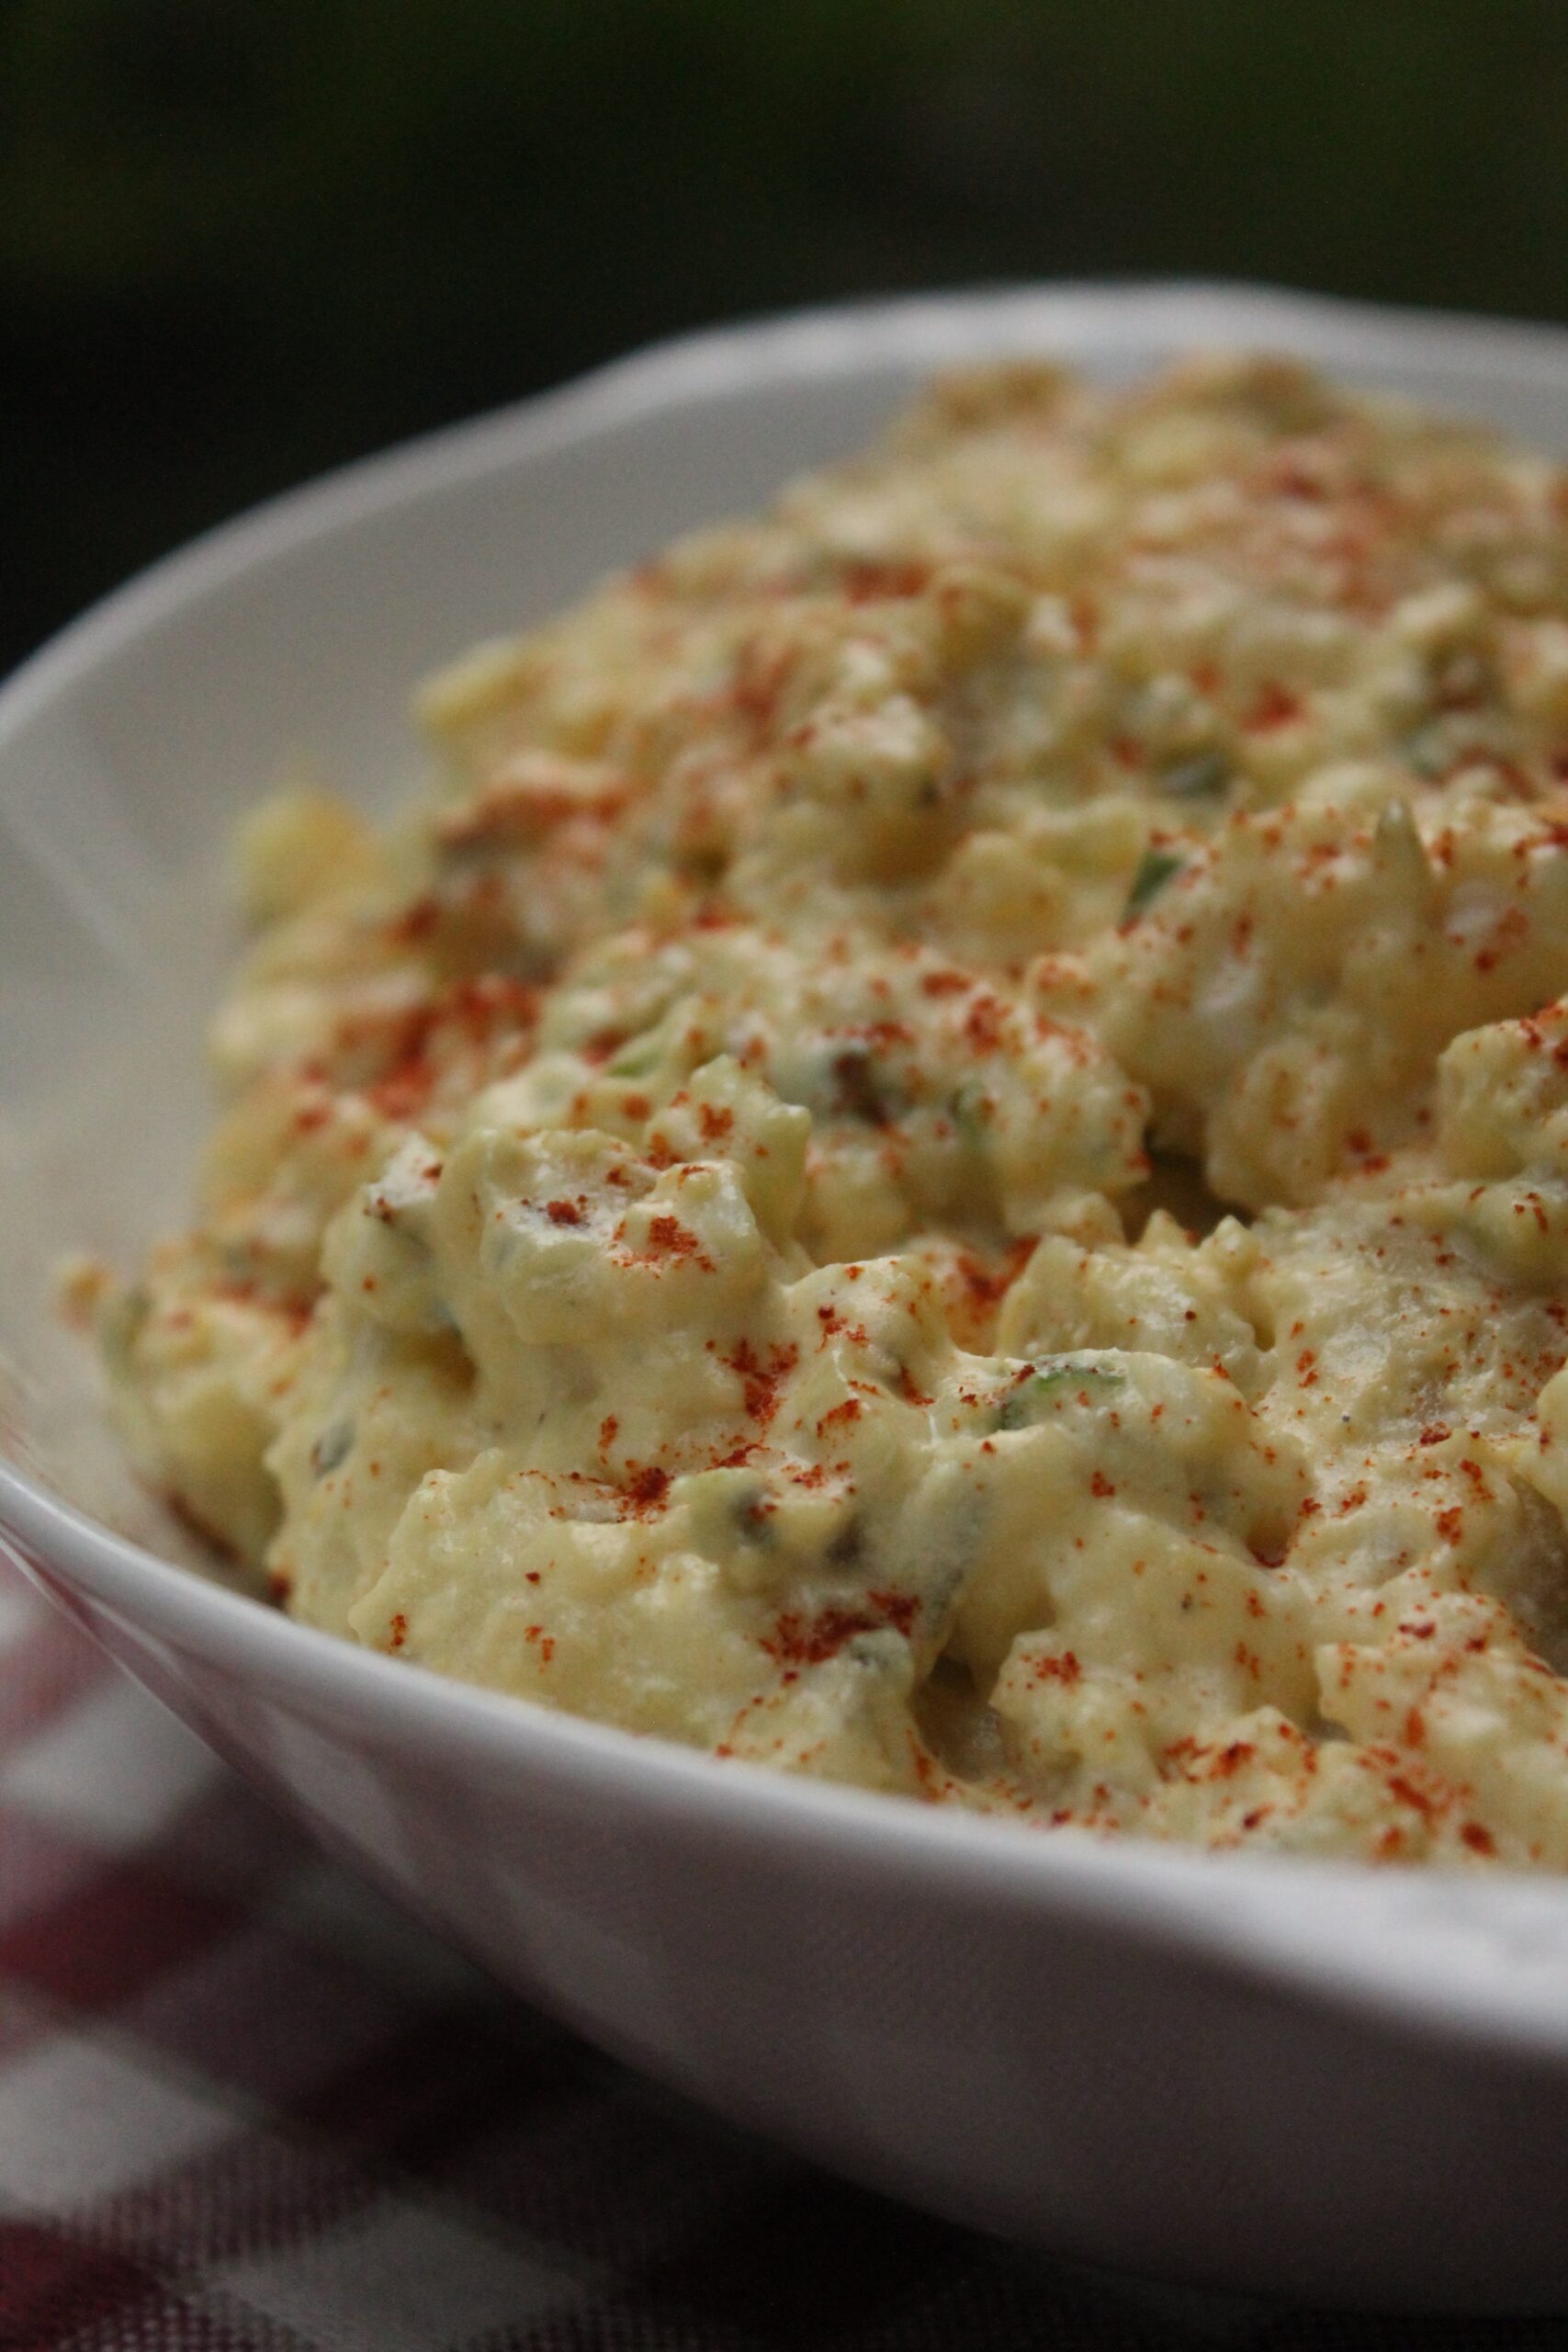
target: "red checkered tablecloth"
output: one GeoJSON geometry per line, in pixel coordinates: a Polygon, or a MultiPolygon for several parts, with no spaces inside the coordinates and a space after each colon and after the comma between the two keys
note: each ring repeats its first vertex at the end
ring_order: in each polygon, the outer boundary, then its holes
{"type": "Polygon", "coordinates": [[[1568,2346],[1568,2323],[1350,2322],[1110,2278],[995,2245],[851,2188],[728,2131],[609,2063],[494,1987],[315,1850],[10,1574],[0,1567],[0,2352],[1011,2352],[1218,2345],[1272,2352],[1326,2344],[1369,2352],[1427,2344],[1568,2346]]]}

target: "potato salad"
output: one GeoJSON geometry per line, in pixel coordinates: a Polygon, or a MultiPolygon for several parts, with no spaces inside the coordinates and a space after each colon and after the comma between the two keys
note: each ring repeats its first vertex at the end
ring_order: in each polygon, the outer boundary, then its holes
{"type": "Polygon", "coordinates": [[[259,807],[238,844],[250,934],[211,1035],[222,1101],[190,1230],[90,1297],[119,1420],[142,1470],[213,1541],[256,1566],[299,1619],[406,1661],[727,1758],[1057,1826],[1370,1859],[1568,1866],[1568,476],[1485,432],[1246,355],[1201,357],[1113,393],[1032,363],[942,379],[869,454],[791,486],[763,517],[704,530],[615,579],[555,624],[468,652],[417,696],[434,770],[428,796],[382,831],[305,786],[259,807]]]}

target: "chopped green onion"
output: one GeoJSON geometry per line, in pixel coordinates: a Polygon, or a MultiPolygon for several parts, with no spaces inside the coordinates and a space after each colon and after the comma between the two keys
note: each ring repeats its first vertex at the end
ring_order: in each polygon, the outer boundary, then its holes
{"type": "Polygon", "coordinates": [[[1068,1359],[1045,1361],[1005,1399],[999,1410],[997,1426],[1001,1430],[1014,1430],[1030,1425],[1031,1408],[1046,1402],[1065,1391],[1094,1396],[1122,1385],[1123,1374],[1111,1368],[1068,1359]]]}
{"type": "Polygon", "coordinates": [[[1224,752],[1211,749],[1176,762],[1163,770],[1159,780],[1165,791],[1179,798],[1194,799],[1217,797],[1224,791],[1232,773],[1231,763],[1224,752]]]}
{"type": "Polygon", "coordinates": [[[1440,718],[1418,727],[1404,738],[1400,747],[1408,764],[1418,775],[1427,781],[1439,781],[1455,763],[1456,751],[1450,730],[1440,718]]]}
{"type": "Polygon", "coordinates": [[[985,1119],[987,1098],[984,1089],[972,1080],[965,1080],[955,1091],[951,1100],[951,1114],[960,1135],[968,1145],[977,1148],[983,1146],[985,1139],[985,1119]]]}
{"type": "Polygon", "coordinates": [[[633,1080],[648,1077],[658,1067],[660,1052],[659,1042],[645,1036],[633,1042],[631,1046],[622,1049],[607,1066],[607,1075],[617,1079],[633,1080]]]}
{"type": "Polygon", "coordinates": [[[310,1464],[316,1477],[324,1477],[337,1469],[352,1449],[355,1433],[351,1421],[340,1420],[320,1434],[311,1449],[310,1464]]]}
{"type": "Polygon", "coordinates": [[[1126,921],[1141,915],[1174,877],[1183,870],[1185,860],[1176,854],[1149,848],[1144,854],[1134,874],[1122,919],[1126,921]]]}

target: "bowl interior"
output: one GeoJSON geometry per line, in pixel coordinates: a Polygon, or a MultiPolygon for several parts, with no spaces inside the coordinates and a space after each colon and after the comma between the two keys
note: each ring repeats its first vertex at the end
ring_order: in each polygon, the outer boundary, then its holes
{"type": "MultiPolygon", "coordinates": [[[[53,1268],[83,1248],[124,1265],[185,1215],[191,1167],[209,1114],[200,1036],[233,937],[221,881],[231,822],[293,761],[373,808],[397,797],[422,764],[404,711],[415,678],[479,638],[523,626],[688,525],[756,504],[793,471],[853,449],[932,368],[1011,351],[1052,352],[1114,379],[1199,345],[1275,347],[1568,449],[1568,334],[1413,318],[1229,288],[1128,288],[1010,293],[866,306],[695,339],[300,492],[196,547],[91,614],[0,691],[0,1508],[117,1654],[217,1744],[515,1980],[628,2055],[865,2177],[998,2227],[1072,2228],[1102,2254],[1227,2269],[1237,2186],[1251,2188],[1258,2266],[1290,2243],[1304,2194],[1316,2200],[1292,2277],[1417,2278],[1449,2208],[1405,2231],[1409,2148],[1457,2184],[1481,2172],[1533,2218],[1540,2277],[1562,2278],[1558,2177],[1568,2134],[1568,1896],[1562,1883],[1449,1878],[1032,1838],[1019,1828],[731,1768],[422,1675],[164,1572],[51,1509],[50,1492],[165,1557],[189,1557],[180,1529],[128,1476],[101,1418],[91,1356],[53,1310],[53,1268]],[[1105,2123],[1101,2174],[1073,2145],[1057,2177],[1034,2161],[1035,2132],[1061,2112],[1105,2123]],[[1527,2062],[1504,2096],[1487,2076],[1466,2108],[1451,2064],[1467,2044],[1527,2062]],[[1359,2254],[1346,2149],[1372,2189],[1359,2254]],[[1134,2188],[1152,2217],[1141,2239],[1121,2234],[1134,2188]]],[[[1484,2297],[1501,2275],[1485,2206],[1456,2235],[1452,2276],[1484,2297]]]]}

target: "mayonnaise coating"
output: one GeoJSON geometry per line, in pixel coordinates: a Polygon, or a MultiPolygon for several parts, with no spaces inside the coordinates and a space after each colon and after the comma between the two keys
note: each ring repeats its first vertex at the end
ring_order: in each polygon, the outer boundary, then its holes
{"type": "Polygon", "coordinates": [[[121,1423],[146,1473],[310,1623],[469,1680],[738,1758],[1053,1825],[1382,1859],[1568,1866],[1568,481],[1546,458],[1273,358],[1209,356],[1116,394],[1021,364],[942,381],[872,452],[786,489],[768,514],[692,536],[541,630],[477,649],[420,693],[438,772],[427,797],[379,835],[331,798],[296,786],[249,819],[239,847],[254,931],[212,1032],[224,1104],[201,1170],[196,1223],[101,1305],[101,1336],[121,1423]]]}

